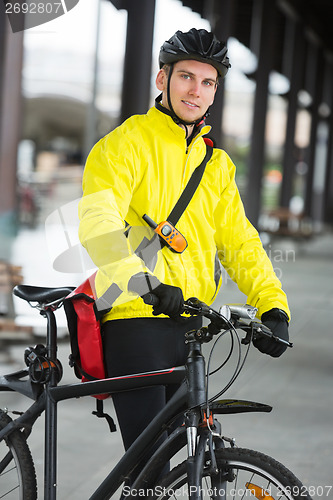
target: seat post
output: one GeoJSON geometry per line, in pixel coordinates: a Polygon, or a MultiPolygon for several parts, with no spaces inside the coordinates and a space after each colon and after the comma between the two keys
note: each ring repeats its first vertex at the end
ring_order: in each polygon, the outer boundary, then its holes
{"type": "Polygon", "coordinates": [[[42,309],[41,313],[47,320],[47,337],[46,342],[47,354],[49,358],[54,362],[57,358],[57,328],[55,316],[52,308],[42,309]]]}
{"type": "MultiPolygon", "coordinates": [[[[50,500],[56,500],[57,472],[57,402],[51,399],[48,388],[57,385],[56,370],[51,370],[50,378],[46,383],[45,427],[44,458],[44,498],[50,500]]],[[[41,314],[47,319],[47,355],[50,362],[57,360],[57,328],[55,316],[52,308],[41,310],[41,314]]]]}

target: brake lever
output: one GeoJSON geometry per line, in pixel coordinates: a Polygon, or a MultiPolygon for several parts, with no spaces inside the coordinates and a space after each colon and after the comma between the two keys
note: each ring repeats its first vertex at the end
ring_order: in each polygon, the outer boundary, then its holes
{"type": "Polygon", "coordinates": [[[242,328],[245,332],[246,330],[246,335],[242,340],[241,338],[241,342],[244,346],[245,345],[251,344],[250,343],[253,338],[253,332],[251,328],[249,327],[245,329],[244,327],[242,328]]]}
{"type": "Polygon", "coordinates": [[[205,311],[204,309],[206,305],[198,299],[194,297],[191,297],[184,302],[184,311],[190,314],[197,314],[199,315],[204,313],[205,311]]]}
{"type": "Polygon", "coordinates": [[[293,343],[283,339],[273,334],[271,330],[268,327],[261,323],[255,322],[251,322],[248,326],[244,327],[244,326],[240,327],[245,331],[246,331],[246,335],[241,341],[242,344],[247,345],[252,341],[250,340],[255,340],[261,336],[264,337],[268,337],[277,342],[285,345],[289,347],[293,347],[293,343]]]}
{"type": "Polygon", "coordinates": [[[273,338],[273,334],[270,329],[261,323],[255,322],[253,321],[247,325],[239,324],[240,325],[236,325],[244,331],[246,331],[246,335],[241,341],[242,344],[247,345],[252,341],[255,340],[261,336],[266,336],[270,338],[273,338]]]}
{"type": "Polygon", "coordinates": [[[190,305],[184,304],[184,312],[189,314],[192,315],[200,315],[202,312],[202,308],[196,307],[194,307],[190,305]]]}

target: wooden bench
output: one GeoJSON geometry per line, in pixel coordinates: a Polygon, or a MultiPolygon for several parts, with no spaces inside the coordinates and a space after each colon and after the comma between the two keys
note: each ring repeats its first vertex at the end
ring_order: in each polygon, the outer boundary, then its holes
{"type": "Polygon", "coordinates": [[[313,234],[313,229],[311,220],[302,213],[298,214],[292,212],[287,208],[282,207],[268,211],[262,214],[259,221],[260,231],[264,231],[273,235],[284,236],[288,236],[296,238],[310,238],[313,234]]]}

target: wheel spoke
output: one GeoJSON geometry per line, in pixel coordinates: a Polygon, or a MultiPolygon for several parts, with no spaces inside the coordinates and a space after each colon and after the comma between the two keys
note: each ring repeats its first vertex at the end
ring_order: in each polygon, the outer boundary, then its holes
{"type": "Polygon", "coordinates": [[[238,480],[239,472],[238,469],[236,474],[235,481],[235,489],[234,487],[235,492],[233,496],[233,499],[235,499],[236,492],[238,488],[238,480]]]}
{"type": "Polygon", "coordinates": [[[3,472],[8,465],[11,461],[13,458],[12,453],[9,451],[4,457],[1,461],[0,466],[0,474],[1,476],[3,472]]]}
{"type": "Polygon", "coordinates": [[[0,474],[0,477],[2,477],[7,474],[16,469],[18,468],[15,466],[13,466],[13,467],[7,470],[0,474]]]}
{"type": "Polygon", "coordinates": [[[11,493],[19,488],[19,485],[16,486],[12,488],[13,489],[7,491],[7,492],[2,495],[1,495],[0,499],[4,498],[11,493]]]}

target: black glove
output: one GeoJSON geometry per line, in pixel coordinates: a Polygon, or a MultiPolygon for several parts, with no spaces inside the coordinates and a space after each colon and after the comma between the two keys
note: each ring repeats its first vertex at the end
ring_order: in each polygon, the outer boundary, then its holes
{"type": "Polygon", "coordinates": [[[142,272],[131,277],[128,284],[128,290],[136,293],[142,297],[148,293],[151,293],[159,299],[158,304],[153,306],[153,315],[156,316],[162,314],[168,315],[169,317],[176,318],[183,312],[183,305],[184,299],[182,291],[179,287],[163,284],[155,276],[142,272]]]}
{"type": "Polygon", "coordinates": [[[158,297],[159,301],[157,305],[153,306],[153,315],[156,316],[162,313],[172,318],[178,317],[183,311],[183,307],[184,299],[182,291],[179,287],[168,285],[162,283],[151,292],[158,297]]]}
{"type": "MultiPolygon", "coordinates": [[[[270,329],[275,336],[279,337],[284,340],[289,341],[288,322],[288,318],[285,312],[276,308],[274,308],[262,314],[261,319],[262,323],[270,329]]],[[[287,346],[281,343],[276,342],[275,340],[267,337],[261,337],[261,338],[254,340],[253,343],[258,350],[263,353],[267,354],[273,357],[280,357],[284,353],[287,348],[287,346]]]]}

